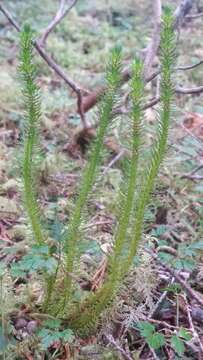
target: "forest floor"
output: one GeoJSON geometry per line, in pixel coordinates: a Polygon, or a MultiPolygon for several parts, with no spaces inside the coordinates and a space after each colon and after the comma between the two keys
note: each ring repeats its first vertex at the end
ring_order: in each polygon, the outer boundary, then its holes
{"type": "MultiPolygon", "coordinates": [[[[30,263],[29,275],[26,279],[15,274],[15,266],[32,248],[32,242],[24,210],[21,192],[22,180],[20,174],[22,151],[23,106],[18,75],[19,36],[5,18],[0,14],[0,231],[0,260],[6,267],[0,268],[1,295],[0,358],[5,359],[136,359],[203,359],[203,183],[203,95],[180,95],[176,97],[175,111],[171,126],[168,153],[160,172],[156,187],[146,213],[143,243],[140,249],[135,268],[130,272],[117,297],[111,312],[103,317],[97,334],[85,340],[68,333],[58,336],[58,323],[44,322],[33,313],[32,303],[40,303],[41,290],[35,265],[30,263]],[[150,245],[154,250],[154,257],[145,250],[150,245]],[[36,336],[39,326],[41,332],[36,336]]],[[[90,130],[84,135],[81,131],[81,120],[76,111],[76,99],[74,94],[61,79],[57,77],[40,57],[36,56],[38,81],[41,89],[42,105],[41,144],[43,156],[38,177],[39,197],[50,242],[57,241],[62,230],[67,222],[74,205],[82,170],[87,162],[89,146],[95,133],[98,111],[94,108],[86,114],[90,130]]],[[[106,62],[111,48],[116,44],[122,45],[125,64],[129,64],[136,54],[147,45],[151,35],[151,12],[149,0],[137,1],[136,8],[131,0],[122,1],[84,0],[79,2],[48,38],[47,50],[67,73],[84,88],[90,91],[102,85],[106,62]]],[[[100,171],[100,180],[90,198],[83,228],[85,243],[81,249],[81,262],[76,275],[97,288],[105,275],[105,258],[112,244],[116,222],[118,197],[129,138],[129,120],[125,114],[121,114],[112,124],[107,136],[104,159],[100,171]]],[[[4,3],[20,24],[28,22],[37,33],[43,30],[56,10],[56,2],[52,0],[8,1],[4,3]]],[[[178,66],[193,64],[203,60],[203,23],[201,18],[186,19],[179,34],[178,57],[178,66]]],[[[156,124],[157,105],[146,110],[144,129],[144,144],[143,167],[148,155],[156,124]]],[[[179,86],[194,87],[202,85],[203,69],[202,65],[187,71],[178,71],[175,80],[179,86]]],[[[154,91],[154,82],[147,86],[147,98],[151,97],[154,91]]],[[[122,92],[128,92],[128,85],[124,84],[122,92]]]]}

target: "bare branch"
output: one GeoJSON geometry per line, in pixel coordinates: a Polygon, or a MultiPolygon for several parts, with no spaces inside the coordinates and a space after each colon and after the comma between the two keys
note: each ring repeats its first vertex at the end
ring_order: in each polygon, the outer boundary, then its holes
{"type": "Polygon", "coordinates": [[[203,169],[203,164],[202,164],[198,166],[189,173],[185,174],[184,174],[180,177],[183,179],[198,180],[202,180],[203,178],[203,176],[199,175],[196,175],[196,174],[199,170],[203,169]]]}
{"type": "MultiPolygon", "coordinates": [[[[84,127],[86,128],[87,126],[83,109],[82,95],[82,91],[83,89],[75,83],[72,79],[67,76],[63,70],[47,53],[41,46],[39,42],[35,40],[34,45],[36,49],[40,55],[49,66],[51,68],[52,68],[59,77],[63,79],[66,84],[76,93],[77,97],[78,112],[81,118],[84,127]]],[[[12,17],[8,10],[6,10],[0,3],[0,10],[6,17],[9,21],[15,28],[19,33],[21,31],[20,27],[17,23],[12,17]]]]}
{"type": "Polygon", "coordinates": [[[203,12],[199,12],[201,13],[187,15],[186,18],[187,19],[191,20],[199,18],[203,16],[203,12]]]}
{"type": "MultiPolygon", "coordinates": [[[[180,94],[199,94],[203,92],[203,86],[199,86],[201,87],[192,88],[176,87],[175,89],[175,93],[180,94]]],[[[145,104],[142,109],[145,110],[154,106],[160,102],[160,98],[159,96],[154,98],[145,104]]],[[[123,113],[127,113],[127,111],[120,111],[119,113],[119,108],[116,113],[116,114],[123,113]]]]}
{"type": "MultiPolygon", "coordinates": [[[[102,86],[95,91],[83,97],[83,108],[84,112],[88,112],[91,108],[95,106],[104,93],[106,88],[105,86],[102,86]]],[[[125,69],[122,74],[122,84],[123,84],[129,80],[131,75],[129,69],[125,69]]],[[[157,70],[148,77],[145,81],[147,83],[153,80],[156,76],[160,74],[160,70],[157,70]]]]}
{"type": "MultiPolygon", "coordinates": [[[[192,88],[176,87],[174,92],[180,95],[198,95],[202,93],[203,93],[203,86],[199,86],[201,87],[192,88]]],[[[143,106],[143,110],[147,110],[145,109],[152,107],[158,103],[159,103],[160,99],[160,97],[158,97],[153,99],[143,106]]]]}
{"type": "Polygon", "coordinates": [[[7,18],[11,25],[13,25],[15,29],[19,32],[20,32],[20,28],[16,21],[12,18],[11,14],[0,4],[0,10],[5,16],[7,18]]]}
{"type": "Polygon", "coordinates": [[[174,15],[176,19],[174,24],[175,28],[179,28],[181,26],[184,19],[187,14],[189,13],[193,6],[194,2],[194,0],[181,0],[180,4],[175,11],[174,15]]]}
{"type": "Polygon", "coordinates": [[[72,90],[78,94],[80,92],[80,88],[73,80],[68,77],[67,76],[58,64],[55,63],[55,62],[47,53],[39,44],[38,41],[35,41],[34,43],[35,47],[40,55],[55,72],[67,83],[72,90]]]}
{"type": "Polygon", "coordinates": [[[200,87],[190,88],[176,87],[175,91],[177,92],[175,93],[182,94],[199,94],[203,92],[203,86],[198,86],[200,87]]]}
{"type": "Polygon", "coordinates": [[[202,180],[203,178],[203,176],[195,174],[197,173],[197,172],[203,168],[203,164],[200,165],[191,171],[190,173],[184,174],[180,177],[183,179],[196,180],[202,180]]]}
{"type": "Polygon", "coordinates": [[[76,84],[72,79],[67,76],[63,70],[47,53],[40,45],[36,40],[34,44],[34,45],[40,55],[55,72],[59,76],[63,79],[66,84],[76,93],[77,97],[77,104],[78,112],[81,118],[82,123],[85,129],[86,127],[87,129],[87,125],[83,108],[82,95],[82,93],[83,89],[76,84]]]}
{"type": "Polygon", "coordinates": [[[184,174],[186,175],[182,175],[181,178],[183,179],[187,179],[195,181],[197,180],[198,181],[203,180],[203,176],[199,175],[190,175],[184,174]]]}
{"type": "MultiPolygon", "coordinates": [[[[180,4],[177,8],[174,13],[175,18],[174,27],[176,29],[181,25],[184,17],[188,14],[191,9],[193,5],[193,0],[181,0],[180,4]]],[[[104,87],[100,88],[99,88],[91,93],[87,96],[83,97],[83,108],[84,112],[86,112],[96,105],[96,104],[100,99],[105,89],[104,87]]],[[[131,70],[132,69],[128,68],[123,72],[123,78],[122,76],[123,83],[128,82],[131,77],[131,70]]],[[[156,13],[159,14],[160,10],[159,5],[160,7],[160,3],[156,2],[156,13]]],[[[158,73],[152,74],[152,78],[156,77],[159,73],[159,70],[158,73]]],[[[148,81],[148,77],[146,74],[146,84],[148,81]]],[[[146,56],[145,54],[148,53],[149,48],[146,53],[145,51],[144,57],[146,56]]],[[[158,19],[158,14],[157,17],[158,19]]],[[[146,68],[147,64],[145,67],[146,68]]]]}
{"type": "MultiPolygon", "coordinates": [[[[203,86],[199,86],[201,87],[192,88],[176,87],[175,89],[175,93],[180,94],[178,95],[182,95],[189,94],[187,95],[199,94],[203,92],[203,86]]],[[[150,100],[150,101],[143,105],[142,111],[143,110],[145,110],[154,106],[160,102],[160,98],[159,96],[150,100]]],[[[123,110],[123,108],[117,108],[115,112],[116,115],[121,114],[127,114],[128,112],[127,110],[123,110]]]]}
{"type": "Polygon", "coordinates": [[[178,67],[174,70],[181,70],[185,71],[186,70],[190,70],[195,68],[203,64],[203,60],[200,60],[200,61],[196,63],[191,65],[181,66],[178,67]]]}
{"type": "Polygon", "coordinates": [[[145,110],[154,106],[160,102],[160,97],[156,97],[158,98],[155,98],[150,101],[143,106],[143,110],[145,110]]]}
{"type": "Polygon", "coordinates": [[[50,33],[59,23],[69,12],[73,7],[76,4],[77,0],[60,0],[60,5],[58,10],[56,14],[52,20],[44,31],[44,32],[39,40],[39,42],[40,46],[44,47],[47,39],[50,33]]]}
{"type": "Polygon", "coordinates": [[[153,35],[151,41],[148,46],[146,51],[144,65],[144,78],[146,79],[151,72],[153,61],[157,53],[159,47],[160,41],[161,21],[162,7],[161,0],[154,0],[153,4],[154,10],[154,23],[155,21],[153,35]]]}

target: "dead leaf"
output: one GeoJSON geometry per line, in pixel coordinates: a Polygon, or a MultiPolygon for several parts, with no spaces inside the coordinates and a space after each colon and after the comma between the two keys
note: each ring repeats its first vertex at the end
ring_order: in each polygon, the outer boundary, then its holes
{"type": "Polygon", "coordinates": [[[192,112],[188,112],[185,117],[183,121],[183,125],[189,130],[196,136],[202,139],[203,139],[203,115],[202,115],[198,113],[192,112]]]}

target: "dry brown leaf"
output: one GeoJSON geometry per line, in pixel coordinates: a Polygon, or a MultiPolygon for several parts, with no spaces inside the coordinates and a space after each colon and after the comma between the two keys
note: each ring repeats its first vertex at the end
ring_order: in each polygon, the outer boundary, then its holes
{"type": "Polygon", "coordinates": [[[185,117],[183,121],[183,125],[189,130],[196,136],[202,139],[203,139],[203,115],[200,114],[195,112],[188,112],[185,117]]]}

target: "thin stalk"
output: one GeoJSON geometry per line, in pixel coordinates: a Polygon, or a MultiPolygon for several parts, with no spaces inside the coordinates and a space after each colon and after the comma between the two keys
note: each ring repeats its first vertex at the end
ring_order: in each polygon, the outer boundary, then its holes
{"type": "Polygon", "coordinates": [[[30,126],[28,130],[28,135],[27,133],[28,138],[25,142],[24,147],[23,173],[24,191],[24,199],[25,205],[30,221],[32,229],[35,239],[39,245],[42,245],[44,242],[41,226],[39,219],[38,211],[36,210],[38,206],[36,198],[33,192],[33,184],[32,175],[33,173],[32,168],[34,140],[36,135],[34,127],[30,126]]]}
{"type": "Polygon", "coordinates": [[[133,75],[131,85],[132,89],[131,96],[133,102],[133,106],[131,115],[132,127],[132,153],[129,172],[128,179],[127,191],[124,197],[124,205],[121,205],[122,207],[121,217],[119,223],[118,231],[115,242],[114,247],[114,264],[118,260],[117,258],[120,254],[122,250],[125,240],[126,234],[128,227],[131,213],[134,201],[136,181],[137,181],[137,173],[138,167],[139,153],[141,141],[140,137],[142,116],[142,102],[144,86],[144,83],[142,78],[143,74],[143,64],[138,60],[134,62],[132,71],[133,75]]]}
{"type": "Polygon", "coordinates": [[[173,18],[169,10],[166,10],[163,20],[163,29],[161,33],[161,69],[162,67],[161,76],[161,103],[158,138],[152,150],[151,163],[145,177],[144,183],[141,189],[139,198],[138,198],[136,210],[136,216],[132,234],[134,234],[130,246],[128,255],[125,261],[121,266],[123,275],[128,271],[132,264],[137,251],[140,239],[142,235],[145,209],[150,199],[154,186],[155,180],[158,174],[158,171],[163,160],[167,147],[168,132],[172,110],[171,106],[173,99],[172,71],[174,66],[174,62],[175,54],[174,56],[175,40],[173,26],[173,18]]]}
{"type": "Polygon", "coordinates": [[[87,202],[88,196],[92,189],[96,175],[97,169],[101,162],[104,138],[110,120],[112,115],[112,110],[116,101],[117,91],[120,85],[121,73],[120,69],[121,67],[121,55],[120,50],[116,48],[112,53],[112,55],[107,74],[107,84],[108,88],[103,100],[102,105],[100,108],[100,122],[95,143],[91,154],[89,163],[84,173],[78,199],[77,199],[74,212],[69,224],[67,232],[64,238],[66,259],[66,270],[65,289],[63,299],[62,310],[66,306],[67,302],[71,296],[72,292],[72,279],[68,274],[73,272],[75,262],[77,255],[77,247],[79,235],[79,232],[83,210],[87,202]]]}
{"type": "Polygon", "coordinates": [[[41,246],[44,242],[43,234],[40,220],[38,204],[35,193],[34,182],[34,176],[35,149],[38,142],[38,127],[41,115],[39,95],[39,89],[35,81],[35,67],[32,60],[33,56],[32,32],[28,26],[25,26],[21,34],[21,42],[20,63],[19,70],[23,85],[22,92],[24,98],[25,110],[25,116],[24,147],[24,153],[22,174],[23,178],[25,207],[30,221],[32,230],[36,241],[41,246]]]}
{"type": "MultiPolygon", "coordinates": [[[[3,340],[5,337],[5,317],[4,308],[5,304],[4,301],[4,297],[3,280],[3,276],[0,276],[0,297],[1,313],[1,320],[2,334],[3,340]]],[[[6,360],[6,353],[4,349],[3,352],[3,360],[6,360]]]]}

